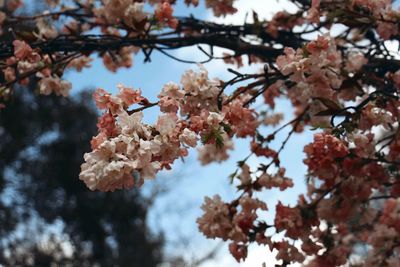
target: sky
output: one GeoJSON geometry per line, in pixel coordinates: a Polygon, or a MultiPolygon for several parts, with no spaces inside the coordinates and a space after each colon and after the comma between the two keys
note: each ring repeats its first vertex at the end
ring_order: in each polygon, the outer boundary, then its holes
{"type": "MultiPolygon", "coordinates": [[[[202,214],[200,207],[205,197],[220,194],[223,199],[229,202],[236,194],[234,186],[229,185],[228,177],[236,168],[236,162],[243,159],[248,153],[248,140],[235,140],[235,149],[232,153],[229,160],[221,164],[211,164],[203,167],[196,159],[196,150],[191,150],[189,156],[184,163],[178,162],[171,171],[160,173],[155,181],[147,181],[142,190],[147,193],[158,184],[166,184],[169,189],[156,200],[149,214],[149,222],[155,232],[162,230],[166,233],[167,245],[166,252],[178,255],[183,255],[188,259],[200,257],[219,244],[219,240],[208,240],[199,232],[195,220],[202,214]]],[[[134,57],[134,66],[129,69],[121,69],[114,73],[109,72],[102,64],[100,60],[95,60],[90,68],[84,70],[80,73],[73,72],[67,73],[66,79],[72,82],[74,92],[86,89],[102,88],[110,92],[116,92],[116,85],[120,83],[132,87],[141,89],[144,96],[153,101],[164,84],[170,81],[179,82],[184,71],[191,68],[196,69],[196,64],[185,64],[174,61],[160,54],[154,53],[151,63],[143,64],[143,55],[139,54],[134,57]]],[[[268,220],[272,220],[276,203],[278,199],[285,203],[295,204],[299,194],[305,192],[305,181],[304,176],[306,169],[302,162],[304,155],[301,148],[312,140],[312,133],[308,133],[294,136],[288,143],[286,148],[281,155],[282,166],[286,167],[288,176],[294,180],[295,187],[283,192],[276,190],[270,190],[257,196],[266,202],[269,208],[269,212],[261,216],[268,220]]],[[[184,7],[181,3],[175,11],[175,15],[187,15],[192,13],[198,18],[224,23],[242,24],[248,12],[254,10],[263,18],[270,18],[275,12],[284,8],[290,11],[295,9],[289,2],[273,0],[238,0],[235,6],[239,11],[236,15],[217,19],[213,17],[211,11],[207,11],[203,7],[195,9],[184,7]]],[[[264,262],[268,266],[274,266],[275,262],[272,254],[264,247],[250,247],[248,258],[244,263],[238,264],[229,253],[226,244],[220,251],[215,260],[203,263],[202,267],[220,266],[239,267],[261,266],[264,262]]],[[[227,70],[228,66],[221,61],[216,61],[205,65],[210,77],[217,77],[223,80],[231,79],[232,75],[227,70]]],[[[202,56],[196,48],[187,48],[175,52],[175,56],[188,60],[201,60],[202,56]]],[[[289,121],[292,117],[289,103],[282,100],[278,102],[277,111],[285,112],[285,121],[289,121]]],[[[149,122],[156,121],[158,110],[154,108],[145,111],[145,120],[149,122]]],[[[263,67],[252,65],[239,70],[244,73],[254,71],[263,67]]],[[[287,131],[283,131],[277,138],[275,145],[279,147],[279,141],[286,137],[287,131]]],[[[258,160],[251,158],[249,162],[250,166],[256,168],[258,160]]],[[[265,132],[272,131],[266,127],[265,132]]]]}

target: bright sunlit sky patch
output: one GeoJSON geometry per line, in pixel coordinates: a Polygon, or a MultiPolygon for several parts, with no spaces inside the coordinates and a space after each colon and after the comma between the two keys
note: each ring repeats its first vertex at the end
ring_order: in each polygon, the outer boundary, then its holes
{"type": "MultiPolygon", "coordinates": [[[[228,177],[236,168],[236,162],[246,157],[249,151],[248,140],[241,140],[235,142],[235,150],[231,154],[231,158],[222,164],[212,164],[208,166],[201,166],[196,159],[196,150],[190,150],[190,156],[182,163],[177,163],[172,171],[161,173],[157,179],[168,184],[170,191],[158,198],[149,214],[149,223],[155,231],[162,230],[166,233],[167,247],[167,252],[178,255],[185,255],[188,259],[200,257],[217,245],[218,241],[208,240],[198,232],[196,220],[201,214],[200,207],[205,196],[221,195],[224,200],[231,200],[235,195],[235,187],[228,184],[228,177]]],[[[80,73],[72,72],[68,73],[66,77],[72,84],[75,92],[85,89],[93,89],[100,87],[111,92],[116,92],[116,85],[119,83],[136,88],[141,88],[144,96],[148,97],[151,101],[155,101],[157,95],[165,83],[172,81],[179,83],[181,76],[186,69],[192,68],[197,69],[196,65],[182,64],[155,52],[151,58],[153,62],[143,65],[143,55],[139,53],[134,59],[134,67],[130,69],[120,69],[114,74],[110,72],[102,65],[101,60],[94,60],[92,68],[86,69],[80,73]]],[[[288,143],[281,155],[282,166],[287,168],[287,176],[294,179],[295,187],[284,192],[273,190],[260,194],[259,198],[267,202],[270,211],[263,215],[268,220],[272,220],[276,203],[278,199],[286,203],[295,204],[298,194],[305,192],[304,176],[306,169],[302,162],[303,156],[302,147],[312,139],[312,133],[298,135],[294,135],[288,143]]],[[[223,19],[214,19],[211,12],[207,11],[203,8],[193,9],[188,9],[181,3],[176,10],[175,15],[186,15],[193,13],[195,17],[220,22],[239,24],[243,23],[248,12],[248,22],[254,9],[262,17],[270,18],[275,12],[284,8],[294,11],[293,5],[287,2],[271,0],[239,0],[236,5],[239,11],[236,15],[223,19]]],[[[221,250],[216,260],[204,263],[202,267],[219,266],[261,266],[264,262],[269,266],[274,266],[275,262],[272,254],[265,247],[250,247],[249,256],[245,263],[237,264],[225,246],[221,250]]],[[[209,71],[210,77],[218,77],[224,81],[233,77],[227,70],[228,66],[219,60],[204,65],[209,71]]],[[[188,60],[199,60],[204,59],[204,55],[195,48],[187,48],[175,52],[175,56],[188,60]]],[[[285,112],[285,121],[292,119],[292,114],[289,103],[284,101],[279,101],[277,111],[285,112]]],[[[145,110],[145,120],[149,122],[155,122],[159,110],[156,108],[145,110]]],[[[261,64],[239,69],[243,73],[250,73],[261,68],[261,64]]],[[[156,181],[146,181],[143,190],[148,193],[156,181]]],[[[279,140],[283,140],[287,134],[286,130],[277,138],[275,148],[280,146],[279,140]]],[[[250,158],[249,164],[254,169],[257,165],[258,160],[250,158]]],[[[263,131],[268,132],[269,128],[263,131]]]]}

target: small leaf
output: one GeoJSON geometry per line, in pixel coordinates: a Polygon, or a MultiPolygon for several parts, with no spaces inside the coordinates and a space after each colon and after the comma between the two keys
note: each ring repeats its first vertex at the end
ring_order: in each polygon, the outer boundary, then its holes
{"type": "Polygon", "coordinates": [[[230,125],[223,122],[221,122],[221,124],[223,127],[225,132],[229,134],[232,130],[231,126],[230,125]]]}
{"type": "Polygon", "coordinates": [[[201,140],[203,144],[203,145],[209,142],[212,136],[212,132],[211,132],[207,133],[208,134],[202,136],[201,139],[201,140]]]}
{"type": "Polygon", "coordinates": [[[224,145],[223,139],[222,135],[218,132],[216,132],[215,135],[215,142],[216,146],[218,149],[222,149],[224,145]]]}
{"type": "Polygon", "coordinates": [[[236,177],[238,170],[235,171],[235,172],[229,175],[230,183],[232,184],[235,177],[236,177]]]}
{"type": "Polygon", "coordinates": [[[318,100],[322,102],[328,109],[335,110],[340,110],[343,108],[340,105],[333,101],[329,99],[318,97],[317,97],[313,99],[318,100]]]}

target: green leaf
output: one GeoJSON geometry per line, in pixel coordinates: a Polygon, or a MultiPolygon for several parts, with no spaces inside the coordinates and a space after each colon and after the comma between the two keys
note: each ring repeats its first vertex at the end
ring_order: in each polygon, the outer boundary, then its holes
{"type": "Polygon", "coordinates": [[[203,145],[206,144],[212,140],[216,141],[215,142],[215,144],[218,149],[222,149],[224,145],[224,143],[222,133],[220,129],[211,129],[209,133],[206,134],[201,137],[201,142],[202,140],[203,145]]]}
{"type": "Polygon", "coordinates": [[[221,122],[222,127],[223,125],[224,130],[226,133],[230,133],[232,130],[231,126],[230,125],[223,122],[221,122]]]}
{"type": "Polygon", "coordinates": [[[219,131],[215,133],[215,142],[216,146],[218,149],[222,149],[224,145],[223,138],[220,132],[219,131]]]}
{"type": "Polygon", "coordinates": [[[236,171],[233,173],[229,175],[230,183],[232,184],[235,177],[236,177],[238,170],[237,168],[236,171]]]}

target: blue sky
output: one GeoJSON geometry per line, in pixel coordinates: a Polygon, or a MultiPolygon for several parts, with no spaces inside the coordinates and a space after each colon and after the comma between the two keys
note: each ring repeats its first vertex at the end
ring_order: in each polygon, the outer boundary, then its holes
{"type": "MultiPolygon", "coordinates": [[[[162,228],[167,234],[167,241],[170,242],[166,249],[172,253],[183,254],[188,258],[200,256],[219,242],[208,240],[199,233],[195,221],[197,217],[201,215],[200,207],[204,197],[219,194],[226,200],[232,199],[235,195],[235,188],[228,183],[228,176],[236,169],[236,161],[243,159],[248,153],[248,140],[235,141],[235,150],[231,154],[231,159],[221,164],[213,164],[202,167],[196,159],[196,150],[191,150],[189,156],[184,163],[178,162],[172,171],[160,173],[159,177],[154,181],[146,181],[143,191],[148,192],[156,185],[160,183],[168,185],[170,191],[158,198],[150,212],[149,221],[155,231],[162,228]],[[188,244],[182,241],[188,239],[188,244]]],[[[73,91],[77,92],[85,88],[90,89],[100,87],[110,92],[116,92],[116,85],[120,83],[137,88],[142,88],[143,95],[154,101],[158,93],[164,84],[170,81],[179,82],[181,76],[186,69],[192,68],[197,69],[196,65],[179,63],[155,52],[152,57],[152,63],[143,64],[143,55],[140,53],[134,57],[134,66],[129,69],[120,69],[115,74],[110,72],[102,65],[101,60],[95,60],[91,69],[86,69],[79,73],[73,72],[67,73],[66,78],[73,83],[73,91]]],[[[312,133],[293,136],[281,156],[282,166],[287,167],[287,176],[294,179],[295,187],[284,192],[273,190],[260,194],[260,198],[267,202],[270,210],[266,218],[273,218],[274,207],[278,198],[286,203],[296,203],[298,194],[305,191],[304,175],[306,170],[302,162],[303,156],[302,147],[312,139],[312,133]]],[[[233,17],[225,19],[218,19],[219,22],[239,23],[243,21],[246,11],[256,10],[263,17],[268,17],[283,6],[293,9],[293,7],[282,1],[266,0],[239,0],[237,4],[240,13],[233,17]]],[[[228,253],[227,249],[223,248],[216,261],[206,263],[202,266],[259,266],[264,262],[272,263],[266,248],[251,249],[248,260],[240,265],[236,263],[228,253]]],[[[226,70],[229,66],[224,65],[221,60],[204,66],[209,70],[210,77],[217,77],[224,80],[228,79],[232,76],[226,70]]],[[[186,15],[193,13],[196,17],[206,19],[212,18],[211,13],[202,7],[197,9],[187,8],[180,4],[176,10],[176,15],[186,15]]],[[[196,49],[188,49],[175,52],[175,55],[188,60],[198,60],[201,56],[196,49]]],[[[290,104],[281,100],[277,106],[277,110],[285,113],[285,120],[290,120],[291,116],[290,104]]],[[[149,123],[157,118],[158,111],[156,107],[145,111],[145,118],[149,123]]],[[[276,141],[276,148],[280,145],[279,141],[286,137],[287,132],[283,131],[276,141]]],[[[254,71],[262,66],[254,66],[241,69],[242,72],[254,71]]],[[[250,165],[254,168],[257,163],[257,159],[250,159],[250,165]]],[[[265,133],[271,130],[265,128],[265,133]]]]}

